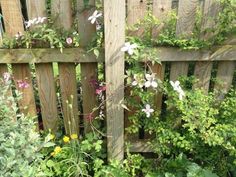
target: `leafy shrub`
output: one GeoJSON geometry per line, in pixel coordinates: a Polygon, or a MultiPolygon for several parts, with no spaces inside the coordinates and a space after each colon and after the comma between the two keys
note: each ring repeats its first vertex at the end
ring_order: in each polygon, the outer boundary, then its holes
{"type": "Polygon", "coordinates": [[[39,176],[43,174],[41,171],[39,164],[42,159],[42,155],[40,152],[42,145],[39,134],[35,130],[35,125],[33,119],[22,114],[17,114],[18,109],[17,109],[14,98],[10,95],[9,89],[11,85],[10,80],[4,80],[0,79],[0,176],[7,177],[7,176],[16,177],[22,176],[26,177],[39,176]]]}

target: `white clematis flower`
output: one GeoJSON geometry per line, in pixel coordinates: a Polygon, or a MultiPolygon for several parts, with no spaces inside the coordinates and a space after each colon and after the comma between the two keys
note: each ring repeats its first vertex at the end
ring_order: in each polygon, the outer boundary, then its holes
{"type": "Polygon", "coordinates": [[[144,79],[140,79],[135,73],[134,78],[134,79],[132,83],[130,84],[133,86],[139,86],[139,88],[142,88],[144,85],[144,79]]]}
{"type": "Polygon", "coordinates": [[[147,81],[145,83],[145,87],[148,88],[151,86],[154,88],[156,88],[158,85],[156,81],[155,80],[155,74],[151,74],[150,76],[150,74],[146,74],[145,76],[147,81]]]}
{"type": "Polygon", "coordinates": [[[93,14],[88,18],[89,22],[90,20],[93,25],[96,21],[98,17],[102,16],[102,13],[98,13],[98,12],[96,9],[93,14]]]}
{"type": "Polygon", "coordinates": [[[182,98],[186,95],[185,94],[180,85],[180,82],[178,81],[172,82],[174,81],[170,81],[170,83],[175,91],[178,92],[179,96],[179,99],[182,100],[184,99],[182,98]]]}
{"type": "Polygon", "coordinates": [[[151,113],[155,112],[153,111],[155,110],[151,108],[149,104],[146,104],[145,107],[146,108],[141,110],[146,113],[146,117],[150,117],[151,113]]]}
{"type": "Polygon", "coordinates": [[[137,44],[133,43],[135,44],[130,44],[130,42],[126,42],[125,44],[121,49],[121,51],[126,52],[128,52],[129,55],[132,55],[134,53],[134,49],[137,48],[137,44]]]}

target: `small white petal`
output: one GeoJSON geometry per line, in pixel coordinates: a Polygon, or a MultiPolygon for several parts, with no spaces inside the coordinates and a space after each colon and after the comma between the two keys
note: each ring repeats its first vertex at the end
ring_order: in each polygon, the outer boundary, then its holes
{"type": "Polygon", "coordinates": [[[151,86],[151,82],[150,81],[146,81],[145,83],[145,87],[148,88],[151,86]]]}
{"type": "Polygon", "coordinates": [[[150,117],[150,113],[148,111],[146,114],[146,117],[150,118],[148,117],[150,117]]]}
{"type": "Polygon", "coordinates": [[[96,18],[100,17],[101,15],[102,17],[102,13],[100,13],[96,15],[96,18]]]}
{"type": "Polygon", "coordinates": [[[154,109],[150,109],[149,111],[150,113],[154,112],[154,109]]]}
{"type": "Polygon", "coordinates": [[[148,104],[146,104],[146,109],[150,109],[150,105],[148,104]]]}
{"type": "Polygon", "coordinates": [[[96,20],[96,18],[93,18],[91,21],[92,24],[94,24],[96,20]]]}
{"type": "Polygon", "coordinates": [[[133,81],[132,84],[132,86],[134,86],[138,85],[138,82],[137,81],[133,81]]]}
{"type": "Polygon", "coordinates": [[[153,81],[152,80],[151,86],[152,84],[152,87],[156,88],[158,86],[157,82],[153,81]]]}
{"type": "Polygon", "coordinates": [[[128,54],[131,55],[135,52],[130,48],[128,50],[128,54]]]}

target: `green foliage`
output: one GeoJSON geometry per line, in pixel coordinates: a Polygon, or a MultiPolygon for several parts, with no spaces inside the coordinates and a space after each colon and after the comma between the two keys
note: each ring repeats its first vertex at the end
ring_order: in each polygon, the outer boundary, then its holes
{"type": "Polygon", "coordinates": [[[219,3],[222,8],[219,12],[215,17],[211,17],[203,16],[201,8],[199,7],[196,14],[195,22],[193,32],[187,36],[184,35],[180,36],[176,36],[176,26],[177,18],[176,10],[171,11],[167,16],[167,18],[162,22],[153,16],[151,11],[147,13],[143,20],[140,21],[136,24],[128,28],[128,33],[132,35],[132,37],[128,37],[129,41],[134,41],[141,46],[151,47],[156,46],[166,46],[179,47],[183,49],[193,49],[208,48],[214,45],[220,44],[225,40],[231,35],[235,33],[236,27],[235,23],[236,15],[236,5],[234,0],[215,0],[220,2],[219,3]],[[216,22],[213,27],[205,29],[201,28],[203,20],[215,21],[216,22]],[[135,37],[131,34],[136,34],[138,30],[139,35],[135,37]],[[204,38],[203,36],[208,36],[204,38]]]}
{"type": "Polygon", "coordinates": [[[42,168],[46,175],[47,176],[59,177],[80,176],[89,176],[104,163],[101,157],[105,156],[102,152],[102,141],[97,139],[98,137],[92,134],[88,134],[85,139],[81,140],[76,138],[70,137],[65,137],[69,139],[67,140],[63,138],[63,141],[55,139],[53,140],[57,146],[53,149],[52,147],[46,148],[43,150],[46,157],[47,157],[42,164],[42,168]]]}
{"type": "MultiPolygon", "coordinates": [[[[17,114],[18,109],[15,103],[15,99],[10,95],[9,89],[11,85],[10,81],[0,79],[0,141],[0,176],[5,177],[9,176],[14,177],[25,176],[23,177],[41,176],[44,174],[40,168],[39,164],[42,160],[42,155],[39,150],[45,145],[46,147],[48,142],[42,143],[39,134],[35,130],[35,124],[32,118],[25,116],[22,114],[17,114]]],[[[18,97],[19,99],[19,95],[17,92],[18,97]]]]}
{"type": "Polygon", "coordinates": [[[67,31],[64,30],[55,26],[55,24],[49,18],[47,23],[40,23],[32,25],[23,33],[22,35],[20,31],[14,38],[5,36],[3,40],[2,48],[48,48],[46,47],[55,48],[59,48],[62,53],[63,48],[68,47],[78,47],[79,45],[79,36],[77,32],[67,31]],[[71,43],[67,42],[68,37],[69,38],[71,39],[71,43]]]}

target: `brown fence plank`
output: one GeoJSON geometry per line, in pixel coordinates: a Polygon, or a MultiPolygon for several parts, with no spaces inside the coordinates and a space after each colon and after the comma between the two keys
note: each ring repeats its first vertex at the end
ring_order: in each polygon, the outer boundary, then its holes
{"type": "Polygon", "coordinates": [[[56,92],[54,80],[53,69],[52,64],[42,64],[34,66],[36,67],[36,75],[38,86],[39,98],[40,100],[41,110],[43,121],[44,129],[47,130],[51,129],[53,133],[54,131],[55,133],[58,127],[58,120],[57,101],[56,92]]]}
{"type": "MultiPolygon", "coordinates": [[[[220,95],[219,96],[220,98],[224,97],[224,93],[225,95],[229,90],[231,86],[235,70],[236,63],[231,61],[222,61],[224,62],[219,62],[217,72],[217,76],[216,78],[217,82],[214,88],[217,92],[220,91],[220,95]]],[[[236,60],[236,57],[235,58],[236,60]]]]}
{"type": "Polygon", "coordinates": [[[159,36],[161,30],[163,29],[164,25],[164,23],[163,23],[168,15],[169,15],[170,12],[172,7],[172,0],[153,0],[153,9],[152,7],[153,15],[159,20],[160,24],[159,27],[157,29],[153,29],[153,35],[154,37],[158,37],[158,34],[159,36]]]}
{"type": "MultiPolygon", "coordinates": [[[[67,134],[79,133],[79,120],[77,96],[77,88],[76,71],[76,67],[74,63],[58,63],[59,71],[60,87],[62,99],[63,116],[65,128],[67,134]],[[72,107],[71,107],[67,104],[71,104],[72,107]]],[[[64,1],[58,0],[60,1],[52,1],[52,15],[57,17],[56,18],[56,23],[58,27],[62,27],[66,30],[70,30],[72,25],[73,20],[72,17],[72,1],[64,1]]]]}
{"type": "Polygon", "coordinates": [[[121,160],[124,156],[124,109],[120,106],[120,101],[124,99],[124,54],[121,49],[125,42],[125,0],[120,0],[108,1],[104,1],[104,10],[105,34],[105,61],[107,90],[106,95],[107,100],[106,104],[107,126],[107,142],[108,156],[108,160],[115,159],[121,160]]]}
{"type": "MultiPolygon", "coordinates": [[[[84,129],[85,133],[91,132],[92,130],[91,124],[87,118],[88,114],[92,113],[94,108],[96,108],[98,105],[95,94],[95,88],[91,85],[90,81],[93,80],[97,80],[98,78],[97,73],[98,69],[97,67],[97,63],[81,63],[81,78],[82,88],[83,96],[82,94],[83,99],[84,129]]],[[[80,45],[83,47],[87,47],[91,41],[96,31],[96,29],[95,24],[91,24],[91,22],[87,20],[91,14],[95,11],[95,8],[88,9],[84,10],[84,2],[78,0],[78,4],[77,8],[79,13],[78,14],[78,28],[79,34],[83,34],[83,36],[80,41],[80,45]]],[[[95,2],[94,0],[90,0],[89,2],[90,6],[94,7],[95,6],[95,2]]],[[[96,112],[94,113],[93,114],[93,118],[97,116],[96,112]]],[[[96,60],[95,56],[94,59],[96,60]]]]}
{"type": "MultiPolygon", "coordinates": [[[[147,4],[147,0],[142,1],[132,0],[128,0],[127,3],[127,24],[128,26],[132,26],[136,24],[140,21],[144,19],[145,16],[148,9],[147,4]]],[[[134,114],[137,111],[132,109],[131,111],[127,110],[125,110],[125,128],[129,127],[133,124],[132,123],[128,118],[134,114]]],[[[139,137],[139,133],[131,134],[130,135],[127,131],[125,134],[125,139],[130,140],[137,140],[139,137]]],[[[144,28],[140,28],[133,31],[129,31],[129,35],[137,36],[141,36],[143,32],[144,28]]],[[[129,96],[132,89],[133,88],[127,87],[125,90],[126,97],[127,96],[129,96]]],[[[137,100],[135,101],[140,102],[140,99],[138,98],[135,99],[137,100]]]]}
{"type": "MultiPolygon", "coordinates": [[[[193,30],[194,26],[196,13],[199,2],[198,0],[188,0],[190,1],[183,0],[179,0],[178,13],[178,18],[176,28],[176,36],[181,38],[182,37],[186,38],[190,36],[193,30]]],[[[187,75],[188,71],[188,63],[186,62],[173,62],[171,65],[170,81],[171,80],[177,80],[178,77],[187,75]]]]}
{"type": "MultiPolygon", "coordinates": [[[[14,79],[16,82],[16,86],[22,93],[22,98],[19,102],[19,106],[22,113],[28,114],[32,116],[36,116],[36,109],[34,96],[32,82],[31,77],[31,73],[30,69],[29,64],[17,64],[19,65],[12,64],[14,79]],[[18,87],[17,81],[25,81],[29,84],[27,88],[22,89],[18,87]]],[[[6,32],[9,36],[14,37],[17,32],[22,32],[24,31],[22,14],[21,13],[21,5],[19,0],[14,0],[10,1],[6,0],[1,0],[1,5],[4,21],[6,32]]]]}
{"type": "MultiPolygon", "coordinates": [[[[134,25],[144,18],[146,14],[148,8],[147,7],[147,0],[138,1],[136,0],[128,0],[127,3],[127,25],[130,26],[134,25]]],[[[140,29],[135,30],[131,32],[130,30],[129,35],[141,35],[143,33],[143,29],[142,28],[138,28],[140,29]]]]}
{"type": "MultiPolygon", "coordinates": [[[[194,85],[193,88],[200,88],[202,89],[207,93],[209,89],[211,74],[211,72],[213,64],[212,62],[197,62],[195,68],[194,74],[195,76],[198,80],[194,85]]],[[[218,2],[214,0],[205,0],[203,4],[203,19],[202,28],[201,26],[202,31],[206,30],[206,29],[214,27],[215,23],[215,19],[214,19],[219,11],[219,2],[218,2]]],[[[208,32],[202,34],[201,38],[208,39],[212,34],[208,32]]]]}
{"type": "MultiPolygon", "coordinates": [[[[160,27],[159,25],[158,29],[153,29],[153,38],[156,38],[158,35],[163,26],[163,22],[168,14],[169,12],[170,14],[172,4],[172,0],[154,0],[153,3],[153,8],[152,6],[153,11],[153,15],[160,21],[160,27]]],[[[156,64],[151,68],[154,73],[156,73],[157,78],[163,81],[164,79],[165,67],[165,63],[160,64],[156,64]]],[[[154,102],[157,109],[157,110],[161,111],[162,103],[162,94],[160,93],[156,95],[154,99],[156,100],[154,102]]]]}
{"type": "MultiPolygon", "coordinates": [[[[57,131],[58,125],[58,121],[57,102],[56,91],[55,87],[52,63],[45,63],[43,64],[37,64],[35,65],[36,71],[36,76],[38,88],[39,97],[40,101],[42,117],[43,121],[44,129],[47,130],[51,129],[53,133],[57,131]]],[[[29,0],[27,0],[27,10],[29,18],[32,19],[38,17],[42,17],[46,16],[46,6],[45,1],[29,0]]],[[[40,59],[40,56],[38,56],[31,53],[29,49],[26,50],[34,56],[34,57],[30,58],[40,59]]],[[[32,49],[34,50],[38,52],[38,49],[32,49]]],[[[42,58],[44,58],[43,55],[42,58]]]]}
{"type": "Polygon", "coordinates": [[[0,64],[0,77],[3,78],[3,74],[9,71],[8,70],[8,69],[6,64],[0,64]]]}

